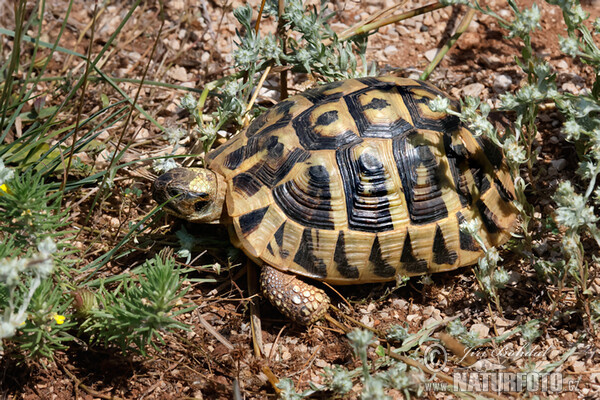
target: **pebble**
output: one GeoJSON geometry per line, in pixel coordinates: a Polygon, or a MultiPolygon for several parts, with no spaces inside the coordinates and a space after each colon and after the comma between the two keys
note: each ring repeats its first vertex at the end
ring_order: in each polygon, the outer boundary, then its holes
{"type": "Polygon", "coordinates": [[[472,20],[467,29],[467,32],[477,32],[480,25],[477,21],[473,20],[472,20]]]}
{"type": "Polygon", "coordinates": [[[552,167],[553,167],[558,171],[565,169],[568,164],[567,160],[562,158],[557,160],[552,160],[550,163],[552,167]]]}
{"type": "Polygon", "coordinates": [[[485,338],[488,336],[490,328],[487,326],[483,324],[473,324],[470,329],[471,332],[475,332],[477,333],[479,338],[485,338]]]}
{"type": "Polygon", "coordinates": [[[480,39],[478,35],[472,32],[467,32],[462,35],[458,41],[457,45],[460,49],[464,50],[469,48],[474,47],[479,43],[480,39]]]}
{"type": "Polygon", "coordinates": [[[485,88],[483,84],[479,83],[472,83],[462,88],[461,92],[463,96],[468,96],[479,97],[484,89],[485,88]]]}
{"type": "Polygon", "coordinates": [[[500,74],[496,76],[494,80],[493,85],[495,91],[500,93],[504,92],[508,90],[512,84],[512,80],[510,76],[504,74],[500,74]]]}
{"type": "Polygon", "coordinates": [[[397,47],[393,45],[388,45],[383,51],[384,55],[388,57],[393,55],[397,53],[398,52],[398,48],[397,47]]]}
{"type": "Polygon", "coordinates": [[[565,82],[561,87],[561,88],[564,92],[568,92],[574,94],[578,94],[580,90],[579,89],[574,83],[570,82],[565,82]]]}
{"type": "Polygon", "coordinates": [[[571,366],[572,370],[575,372],[582,372],[586,370],[587,369],[584,362],[582,361],[575,361],[571,366]]]}
{"type": "Polygon", "coordinates": [[[558,144],[559,142],[559,138],[556,136],[551,136],[548,141],[550,142],[548,143],[554,144],[558,144]]]}
{"type": "Polygon", "coordinates": [[[185,82],[183,81],[188,81],[188,76],[187,72],[185,68],[180,66],[176,66],[172,68],[167,72],[168,76],[178,81],[185,82]]]}
{"type": "Polygon", "coordinates": [[[423,329],[434,326],[440,323],[433,317],[431,317],[429,318],[423,322],[422,327],[423,329]]]}
{"type": "Polygon", "coordinates": [[[569,69],[569,65],[568,64],[565,60],[562,60],[558,62],[557,67],[559,69],[565,70],[569,69]]]}
{"type": "Polygon", "coordinates": [[[502,61],[498,56],[492,55],[487,56],[483,55],[479,58],[479,61],[485,66],[491,68],[496,68],[502,66],[502,61]]]}
{"type": "Polygon", "coordinates": [[[427,60],[431,62],[435,57],[438,52],[438,49],[436,48],[428,50],[424,53],[424,54],[427,60]]]}
{"type": "Polygon", "coordinates": [[[432,13],[427,13],[424,18],[423,21],[423,25],[429,27],[433,26],[435,22],[431,14],[432,13]]]}

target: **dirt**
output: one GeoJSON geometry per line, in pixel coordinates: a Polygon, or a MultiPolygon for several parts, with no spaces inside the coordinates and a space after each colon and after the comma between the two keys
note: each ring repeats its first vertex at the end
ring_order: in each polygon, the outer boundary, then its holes
{"type": "MultiPolygon", "coordinates": [[[[340,328],[326,320],[308,328],[291,324],[265,301],[259,301],[265,357],[256,357],[252,351],[247,280],[243,264],[218,275],[200,271],[192,277],[216,277],[220,283],[192,284],[186,299],[199,307],[180,318],[190,326],[190,331],[166,335],[163,351],[152,351],[149,358],[122,355],[115,351],[74,342],[68,351],[57,353],[54,361],[42,360],[18,364],[9,347],[2,361],[2,390],[5,398],[44,399],[146,398],[151,399],[231,399],[237,389],[245,399],[276,397],[265,371],[266,366],[279,378],[290,377],[298,390],[308,389],[309,382],[324,383],[323,368],[339,365],[352,369],[361,366],[340,328]],[[205,328],[206,322],[225,338],[225,343],[205,328]]],[[[382,332],[394,324],[405,324],[411,334],[430,324],[457,317],[483,338],[500,335],[534,317],[545,320],[551,315],[558,288],[538,281],[532,267],[508,250],[501,255],[512,277],[508,288],[501,291],[502,316],[477,295],[478,285],[471,268],[434,275],[429,285],[414,277],[405,287],[394,290],[392,284],[336,288],[340,294],[330,291],[335,305],[346,315],[382,332]]],[[[202,89],[206,83],[231,73],[236,23],[231,10],[242,3],[176,0],[165,3],[164,29],[145,79],[202,89]]],[[[431,76],[430,81],[455,97],[472,94],[497,107],[499,94],[519,88],[525,77],[514,61],[522,45],[518,39],[505,39],[506,33],[493,18],[477,14],[469,28],[431,76]]],[[[503,354],[492,354],[490,346],[480,358],[518,372],[528,361],[542,365],[558,361],[569,348],[577,349],[558,369],[578,382],[572,389],[558,394],[563,398],[592,397],[600,394],[600,376],[597,333],[591,332],[580,315],[574,294],[564,293],[556,312],[560,314],[535,343],[540,352],[528,357],[514,355],[525,345],[518,335],[508,341],[503,354]]],[[[427,58],[443,45],[466,11],[466,7],[450,7],[382,28],[370,38],[367,59],[385,73],[415,77],[429,62],[427,58]]],[[[114,196],[91,219],[92,234],[80,240],[81,266],[109,250],[121,240],[130,221],[138,221],[155,206],[148,194],[153,175],[149,161],[119,170],[114,196]],[[133,201],[121,193],[127,187],[141,188],[143,195],[133,201]]],[[[542,219],[551,218],[552,204],[549,199],[560,179],[573,177],[577,162],[573,148],[560,133],[561,117],[551,109],[539,115],[539,193],[530,199],[542,219]],[[551,160],[566,160],[560,172],[550,164],[551,160]]],[[[155,3],[143,3],[101,62],[101,69],[112,77],[141,78],[162,18],[155,3]]],[[[556,72],[559,90],[577,94],[592,82],[592,68],[559,52],[557,35],[566,36],[559,8],[536,1],[542,10],[541,29],[532,36],[537,55],[548,60],[556,72]]],[[[156,126],[138,114],[125,132],[119,127],[98,137],[105,145],[99,156],[81,159],[97,169],[107,168],[106,158],[123,132],[123,142],[136,144],[127,151],[123,162],[169,154],[171,149],[156,126]]],[[[184,124],[178,102],[184,91],[149,85],[140,92],[138,103],[164,127],[184,124]]],[[[177,242],[173,235],[179,223],[168,217],[158,223],[149,239],[153,245],[138,249],[125,259],[111,261],[102,274],[118,274],[138,265],[167,244],[177,242]]],[[[60,45],[82,53],[89,51],[94,2],[76,1],[60,45]]],[[[331,24],[337,32],[395,3],[391,1],[338,2],[329,5],[337,13],[331,24]]],[[[97,54],[120,23],[130,4],[112,1],[99,16],[93,36],[92,54],[97,54]]],[[[109,84],[95,83],[88,86],[82,116],[90,115],[101,107],[101,94],[113,101],[122,99],[109,84]]],[[[66,11],[66,2],[48,0],[44,17],[45,41],[53,41],[66,11]]],[[[86,66],[81,60],[57,52],[50,65],[50,75],[78,77],[86,66]]],[[[83,198],[95,189],[89,188],[67,200],[74,210],[74,224],[83,224],[93,197],[83,198]]],[[[226,267],[227,254],[221,245],[193,261],[196,267],[219,262],[226,267]]],[[[226,232],[218,227],[187,227],[197,234],[227,243],[226,232]]],[[[502,0],[491,0],[485,4],[504,17],[509,10],[502,0]]],[[[47,104],[58,103],[65,93],[48,86],[47,104]]],[[[122,81],[117,86],[134,98],[139,85],[122,81]]],[[[600,16],[599,3],[583,4],[593,18],[600,16]]],[[[0,14],[1,26],[12,27],[9,9],[0,14]]],[[[427,4],[410,0],[400,10],[405,11],[427,4]]],[[[546,239],[546,252],[558,252],[557,242],[546,239]]],[[[455,372],[459,360],[451,356],[447,373],[455,372]]],[[[448,392],[425,392],[431,398],[448,398],[448,392]]],[[[357,378],[350,398],[357,398],[360,383],[357,378]]],[[[12,46],[5,36],[1,36],[4,53],[12,46]]],[[[356,326],[335,312],[334,317],[348,326],[356,326]]],[[[304,82],[293,83],[291,92],[303,89],[304,82]]],[[[275,28],[267,19],[262,25],[265,32],[275,28]]],[[[65,125],[74,122],[74,112],[65,116],[65,125]]],[[[531,6],[531,0],[518,2],[520,6],[531,6]]],[[[380,357],[370,350],[372,362],[380,357]]],[[[258,99],[268,103],[272,98],[258,99]]]]}

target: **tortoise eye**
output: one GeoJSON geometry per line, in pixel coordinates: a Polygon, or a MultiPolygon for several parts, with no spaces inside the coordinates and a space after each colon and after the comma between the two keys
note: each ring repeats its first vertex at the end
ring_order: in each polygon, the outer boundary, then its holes
{"type": "Polygon", "coordinates": [[[211,201],[200,200],[194,203],[195,212],[196,211],[198,211],[199,212],[203,210],[210,202],[211,201]]]}

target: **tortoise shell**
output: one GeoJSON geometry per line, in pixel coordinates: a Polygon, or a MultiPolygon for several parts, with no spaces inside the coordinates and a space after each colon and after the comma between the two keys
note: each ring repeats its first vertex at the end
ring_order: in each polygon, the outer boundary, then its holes
{"type": "Polygon", "coordinates": [[[364,283],[394,280],[397,275],[414,275],[444,271],[475,263],[484,252],[474,238],[458,229],[461,222],[475,219],[481,222],[480,234],[486,247],[500,245],[508,239],[516,218],[513,184],[501,151],[488,140],[474,136],[455,116],[431,111],[427,102],[444,93],[424,82],[392,77],[348,80],[326,84],[281,102],[259,117],[244,131],[208,155],[208,168],[222,175],[227,183],[226,212],[230,216],[233,242],[253,259],[267,263],[280,270],[336,284],[364,283]]]}

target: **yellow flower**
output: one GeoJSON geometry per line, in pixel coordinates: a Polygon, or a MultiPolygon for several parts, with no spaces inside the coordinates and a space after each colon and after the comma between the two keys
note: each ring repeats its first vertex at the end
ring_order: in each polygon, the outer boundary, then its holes
{"type": "Polygon", "coordinates": [[[64,315],[54,314],[53,317],[55,321],[58,325],[62,325],[65,321],[65,317],[64,315]]]}
{"type": "Polygon", "coordinates": [[[1,196],[5,193],[9,193],[9,190],[7,185],[6,184],[2,184],[1,186],[0,184],[0,196],[1,196]]]}

